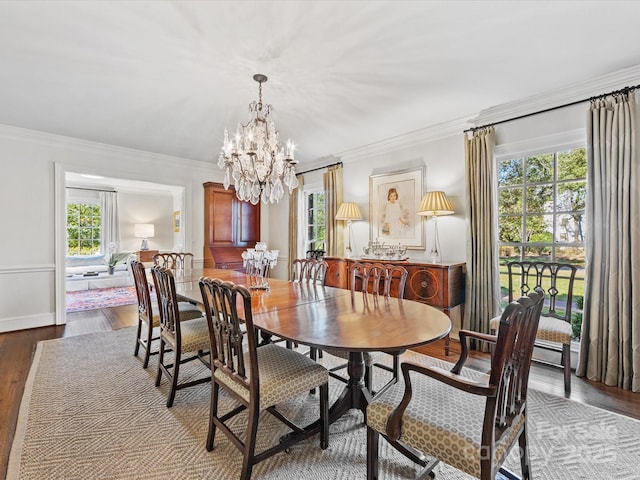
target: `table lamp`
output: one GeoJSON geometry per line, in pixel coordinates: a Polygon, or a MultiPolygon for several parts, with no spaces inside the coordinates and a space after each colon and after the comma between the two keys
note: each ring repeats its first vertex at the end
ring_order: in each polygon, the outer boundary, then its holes
{"type": "Polygon", "coordinates": [[[337,212],[335,219],[339,221],[346,221],[348,226],[348,241],[346,249],[347,251],[347,257],[351,257],[351,225],[352,221],[362,219],[359,208],[356,203],[352,202],[343,202],[340,206],[337,212]]]}
{"type": "Polygon", "coordinates": [[[143,251],[149,250],[148,243],[147,239],[154,237],[154,224],[134,224],[134,236],[137,238],[142,238],[140,250],[143,251]]]}
{"type": "Polygon", "coordinates": [[[432,263],[438,263],[440,260],[440,248],[438,235],[437,216],[448,215],[455,213],[451,204],[442,191],[433,191],[428,193],[423,197],[417,214],[424,216],[432,216],[434,227],[434,235],[432,248],[430,252],[432,263]]]}

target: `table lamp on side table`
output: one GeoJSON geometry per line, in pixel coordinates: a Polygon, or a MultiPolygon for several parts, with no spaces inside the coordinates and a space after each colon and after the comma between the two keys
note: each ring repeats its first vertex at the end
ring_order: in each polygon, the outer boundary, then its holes
{"type": "Polygon", "coordinates": [[[348,241],[346,249],[347,251],[347,257],[350,258],[351,256],[351,236],[352,234],[351,229],[351,225],[352,221],[357,220],[361,220],[362,218],[360,211],[356,203],[352,202],[345,202],[340,205],[336,215],[335,219],[339,221],[346,221],[348,228],[348,241]]]}
{"type": "Polygon", "coordinates": [[[433,191],[427,193],[423,198],[417,214],[424,216],[433,216],[434,231],[434,235],[432,248],[430,252],[430,256],[432,263],[437,263],[441,261],[441,255],[438,235],[437,218],[438,216],[454,214],[453,207],[442,191],[433,191]]]}
{"type": "Polygon", "coordinates": [[[137,238],[142,238],[140,250],[144,251],[149,250],[147,238],[153,238],[155,233],[154,228],[154,224],[134,224],[134,236],[137,238]]]}

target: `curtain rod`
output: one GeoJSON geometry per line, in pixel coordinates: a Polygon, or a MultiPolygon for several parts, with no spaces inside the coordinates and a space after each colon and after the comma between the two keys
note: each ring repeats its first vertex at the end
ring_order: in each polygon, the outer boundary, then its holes
{"type": "Polygon", "coordinates": [[[335,162],[337,163],[330,164],[312,169],[302,172],[297,173],[297,175],[300,175],[323,169],[325,168],[329,168],[334,166],[341,165],[344,163],[342,162],[335,162]]]}
{"type": "Polygon", "coordinates": [[[102,188],[79,187],[78,187],[66,186],[65,188],[69,189],[84,190],[92,191],[105,192],[118,193],[116,192],[118,191],[113,189],[109,190],[102,188]]]}
{"type": "Polygon", "coordinates": [[[471,132],[496,125],[520,119],[536,115],[571,106],[589,101],[593,101],[610,96],[628,93],[637,89],[640,88],[640,85],[636,85],[629,87],[625,87],[619,90],[594,96],[584,99],[575,101],[561,105],[534,112],[503,120],[464,130],[463,133],[471,132]]]}

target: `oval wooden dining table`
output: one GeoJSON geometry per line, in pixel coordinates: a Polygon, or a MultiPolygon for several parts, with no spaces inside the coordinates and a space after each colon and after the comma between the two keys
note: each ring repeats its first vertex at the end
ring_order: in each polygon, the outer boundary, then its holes
{"type": "MultiPolygon", "coordinates": [[[[259,329],[290,341],[322,349],[327,348],[340,349],[350,353],[347,367],[348,383],[339,397],[330,408],[330,424],[349,410],[355,408],[364,412],[372,397],[364,385],[365,368],[363,355],[365,351],[399,352],[445,338],[450,333],[451,325],[449,317],[438,309],[415,301],[380,297],[338,288],[273,279],[268,279],[269,290],[252,290],[252,309],[254,325],[259,329]]],[[[184,281],[176,281],[176,292],[178,296],[189,301],[203,303],[196,275],[211,277],[249,286],[253,280],[243,273],[229,270],[205,269],[201,271],[194,270],[184,281]]]]}

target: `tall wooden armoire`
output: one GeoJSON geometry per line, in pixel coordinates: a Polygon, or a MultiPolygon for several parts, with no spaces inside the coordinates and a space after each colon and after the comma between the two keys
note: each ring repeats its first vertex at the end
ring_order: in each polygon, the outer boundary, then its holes
{"type": "Polygon", "coordinates": [[[203,255],[205,268],[215,268],[243,270],[241,253],[248,248],[253,248],[260,238],[260,204],[255,205],[238,199],[235,190],[231,185],[227,191],[221,183],[207,182],[203,184],[204,190],[204,250],[203,255]]]}

